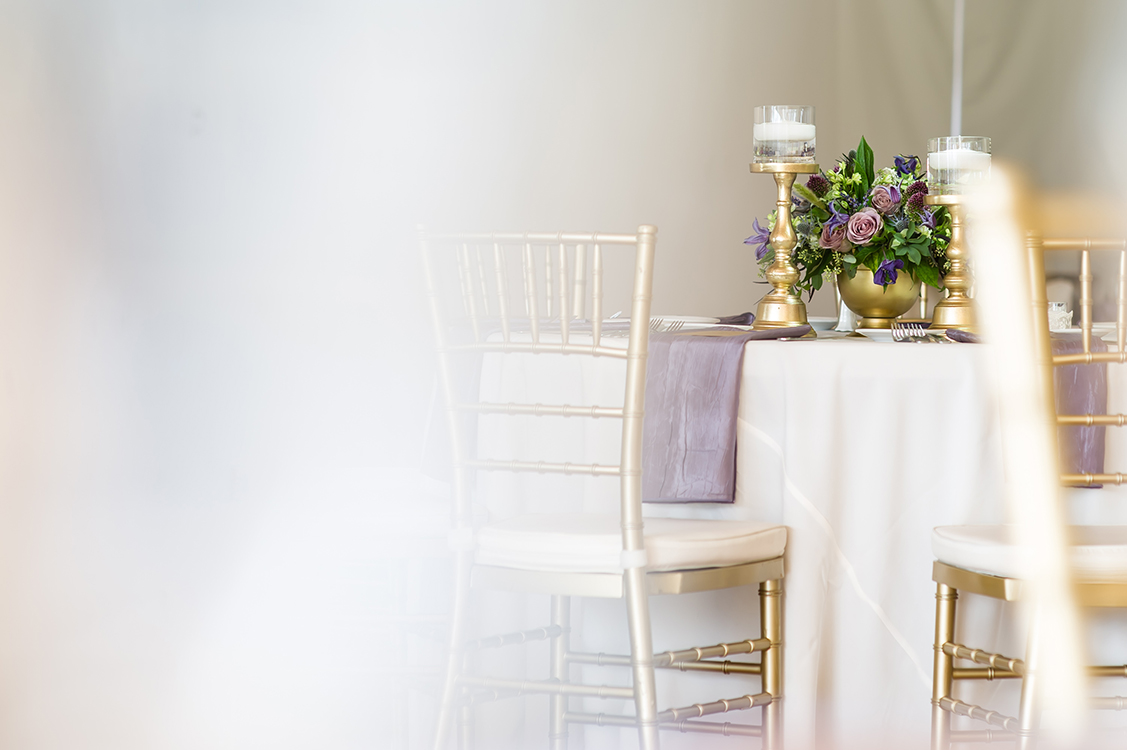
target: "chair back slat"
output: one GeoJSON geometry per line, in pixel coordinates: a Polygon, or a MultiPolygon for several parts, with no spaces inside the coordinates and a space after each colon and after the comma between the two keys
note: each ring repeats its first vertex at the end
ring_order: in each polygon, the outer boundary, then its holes
{"type": "Polygon", "coordinates": [[[561,242],[558,247],[558,298],[559,320],[562,341],[565,346],[569,343],[570,326],[569,285],[570,278],[568,270],[567,246],[561,242]]]}
{"type": "Polygon", "coordinates": [[[545,294],[546,302],[545,311],[548,319],[553,319],[555,307],[553,305],[554,290],[553,277],[553,261],[551,253],[551,247],[546,245],[544,249],[545,277],[545,294]]]}
{"type": "Polygon", "coordinates": [[[603,293],[602,280],[603,269],[602,264],[602,252],[600,243],[595,243],[593,247],[592,268],[592,280],[591,284],[592,290],[592,336],[594,345],[599,346],[601,341],[603,312],[602,297],[603,293]]]}
{"type": "Polygon", "coordinates": [[[576,246],[573,286],[573,295],[571,307],[575,319],[581,319],[585,318],[586,298],[586,270],[587,250],[586,245],[581,243],[576,246]]]}
{"type": "Polygon", "coordinates": [[[1092,312],[1092,285],[1091,256],[1089,248],[1085,248],[1081,251],[1080,294],[1081,320],[1082,342],[1083,350],[1086,354],[1091,351],[1092,312]]]}
{"type": "Polygon", "coordinates": [[[490,307],[491,296],[488,291],[487,276],[483,259],[482,254],[481,244],[477,243],[473,244],[474,252],[473,254],[476,261],[476,279],[480,287],[482,303],[482,312],[486,318],[491,317],[494,315],[490,307]]]}
{"type": "Polygon", "coordinates": [[[505,262],[504,255],[500,243],[493,243],[495,274],[499,300],[498,308],[503,339],[506,343],[510,341],[510,323],[508,299],[509,295],[509,288],[507,282],[507,275],[505,271],[505,262]]]}
{"type": "Polygon", "coordinates": [[[537,292],[536,287],[536,278],[533,251],[531,243],[525,243],[522,257],[525,281],[524,286],[526,302],[526,312],[530,321],[531,340],[535,343],[539,343],[539,322],[540,318],[537,292]]]}
{"type": "Polygon", "coordinates": [[[1118,282],[1116,332],[1117,350],[1123,352],[1127,341],[1127,249],[1120,251],[1118,282]]]}

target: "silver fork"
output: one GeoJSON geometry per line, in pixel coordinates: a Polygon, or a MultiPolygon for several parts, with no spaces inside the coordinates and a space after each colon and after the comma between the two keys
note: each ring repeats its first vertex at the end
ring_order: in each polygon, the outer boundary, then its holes
{"type": "Polygon", "coordinates": [[[664,324],[664,320],[658,317],[656,318],[651,318],[649,325],[650,330],[654,332],[658,332],[662,331],[662,327],[664,324]]]}
{"type": "Polygon", "coordinates": [[[665,329],[665,332],[677,332],[684,326],[685,322],[681,320],[671,322],[665,329]]]}
{"type": "Polygon", "coordinates": [[[892,324],[892,337],[895,342],[904,343],[922,343],[926,338],[926,334],[922,334],[922,326],[918,326],[918,324],[904,323],[894,320],[892,324]]]}

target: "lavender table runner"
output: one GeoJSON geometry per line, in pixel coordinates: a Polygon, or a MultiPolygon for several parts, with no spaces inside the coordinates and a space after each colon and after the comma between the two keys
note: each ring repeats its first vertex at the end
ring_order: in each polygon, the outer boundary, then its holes
{"type": "Polygon", "coordinates": [[[735,490],[735,441],[738,411],[738,399],[744,346],[748,341],[802,336],[809,331],[808,325],[797,328],[741,332],[726,332],[722,335],[706,335],[713,332],[693,332],[650,335],[647,375],[643,448],[643,501],[653,503],[733,503],[735,490]]]}
{"type": "MultiPolygon", "coordinates": [[[[1102,364],[1061,366],[1053,369],[1056,399],[1056,409],[1059,414],[1107,414],[1107,364],[1102,364]]],[[[1104,469],[1105,441],[1106,427],[1069,427],[1058,427],[1061,468],[1064,473],[1102,473],[1104,469]]],[[[1054,333],[1051,341],[1053,355],[1078,353],[1082,351],[1082,340],[1080,334],[1054,333]]],[[[1093,352],[1107,352],[1107,343],[1093,336],[1091,348],[1093,352]]]]}

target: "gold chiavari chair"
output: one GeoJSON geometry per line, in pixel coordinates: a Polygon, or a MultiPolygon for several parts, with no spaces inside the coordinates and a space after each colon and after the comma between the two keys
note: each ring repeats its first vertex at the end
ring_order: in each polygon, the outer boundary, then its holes
{"type": "MultiPolygon", "coordinates": [[[[1077,643],[1049,643],[1037,624],[1047,611],[1066,619],[1072,604],[1082,607],[1127,607],[1127,526],[1068,526],[1058,484],[1078,487],[1125,483],[1125,474],[1064,472],[1057,468],[1058,430],[1067,426],[1127,426],[1127,416],[1091,413],[1054,415],[1053,368],[1127,363],[1127,243],[1121,240],[1043,239],[1034,231],[1024,236],[1028,287],[1015,293],[1020,304],[995,321],[995,333],[1002,331],[1031,342],[1028,361],[1010,363],[1020,382],[1026,375],[1035,394],[1027,404],[1028,422],[1006,425],[1007,407],[1003,404],[1003,440],[1028,445],[1015,431],[1040,432],[1049,448],[1040,455],[1018,456],[1019,447],[1004,448],[1006,483],[1026,488],[1011,495],[1011,503],[1027,502],[1021,492],[1042,483],[1040,516],[1022,525],[937,527],[933,533],[933,580],[937,583],[932,708],[932,749],[947,748],[952,744],[1012,740],[1023,748],[1032,746],[1038,725],[1039,694],[1046,689],[1045,680],[1036,685],[1034,664],[1049,648],[1079,654],[1085,650],[1077,643]],[[956,605],[960,592],[1012,602],[1036,600],[1024,659],[968,647],[955,635],[956,605]],[[1045,251],[1080,250],[1081,351],[1054,355],[1048,322],[1045,275],[1045,251]],[[1119,259],[1116,352],[1105,351],[1093,341],[1091,253],[1096,250],[1118,251],[1119,259]],[[952,691],[956,681],[1013,679],[1022,680],[1017,716],[1008,715],[956,699],[952,691]],[[1061,551],[1056,563],[1040,561],[1037,581],[1027,577],[1031,558],[1053,556],[1052,544],[1023,557],[1021,545],[1039,537],[1027,529],[1036,522],[1047,537],[1057,533],[1061,551]],[[953,714],[985,721],[992,729],[952,731],[953,714]],[[960,660],[972,666],[955,666],[960,660]]],[[[1087,674],[1094,677],[1127,677],[1127,666],[1088,666],[1087,674]]],[[[1123,698],[1095,698],[1089,705],[1096,708],[1123,707],[1123,698]]],[[[1084,670],[1074,659],[1069,667],[1080,675],[1084,670]]],[[[1021,388],[1010,381],[1003,387],[1021,388]]]]}
{"type": "Polygon", "coordinates": [[[450,540],[456,552],[456,584],[446,679],[435,744],[443,748],[455,728],[461,746],[472,744],[472,706],[479,701],[536,693],[548,695],[550,748],[566,750],[569,724],[637,727],[642,749],[658,748],[658,729],[761,736],[766,747],[780,746],[782,680],[781,585],[786,527],[758,522],[643,518],[641,490],[642,425],[656,228],[641,225],[636,234],[420,234],[439,352],[440,376],[447,401],[454,460],[454,527],[450,540]],[[474,367],[472,357],[597,358],[626,361],[626,379],[621,406],[527,403],[482,403],[475,393],[464,396],[456,381],[457,358],[463,370],[474,367]],[[475,526],[470,491],[479,471],[608,476],[619,482],[616,514],[525,513],[475,526]],[[653,653],[648,597],[753,585],[759,584],[761,633],[744,641],[653,653]],[[474,453],[475,420],[490,418],[534,419],[543,430],[559,430],[564,420],[602,419],[620,424],[620,464],[606,465],[560,462],[557,458],[483,459],[474,453]],[[467,614],[471,592],[480,588],[550,595],[551,622],[545,627],[468,641],[467,614]],[[630,654],[584,653],[571,649],[571,597],[625,598],[630,654]],[[760,676],[762,689],[727,699],[658,711],[654,669],[760,676]],[[549,678],[537,680],[484,676],[469,668],[473,651],[549,639],[549,678]],[[633,251],[633,282],[628,332],[603,321],[604,251],[633,251]],[[571,681],[572,665],[622,666],[632,678],[626,685],[589,685],[571,681]],[[573,711],[571,698],[617,698],[634,702],[634,716],[573,711]],[[761,725],[714,722],[700,717],[765,706],[761,725]],[[456,276],[456,295],[442,294],[442,272],[456,276]],[[759,653],[759,663],[728,658],[759,653]]]}

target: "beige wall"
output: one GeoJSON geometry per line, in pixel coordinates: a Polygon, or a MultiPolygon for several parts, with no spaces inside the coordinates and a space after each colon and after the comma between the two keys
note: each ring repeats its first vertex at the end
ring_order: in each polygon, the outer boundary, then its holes
{"type": "MultiPolygon", "coordinates": [[[[928,137],[948,134],[950,113],[952,1],[811,0],[786,3],[717,2],[553,5],[550,10],[521,8],[502,14],[518,33],[495,35],[489,16],[458,17],[427,31],[435,47],[459,47],[455,38],[467,31],[476,42],[457,59],[458,81],[441,83],[435,99],[454,102],[444,133],[460,131],[457,147],[431,145],[451,157],[427,183],[437,189],[425,220],[445,225],[584,226],[627,228],[644,221],[660,226],[655,310],[688,314],[728,314],[752,308],[763,291],[751,254],[741,245],[755,216],[764,216],[774,204],[771,181],[748,174],[752,106],[769,102],[814,103],[818,108],[820,162],[827,166],[865,134],[882,164],[898,153],[923,153],[928,137]],[[457,97],[457,86],[475,85],[473,97],[457,97]]],[[[1114,39],[1107,31],[1116,4],[1102,0],[969,0],[967,15],[964,132],[992,136],[996,157],[1017,162],[1042,186],[1058,189],[1082,188],[1099,165],[1090,127],[1099,99],[1108,95],[1094,76],[1114,39]]],[[[811,305],[817,315],[832,311],[825,291],[811,305]]],[[[441,63],[428,72],[443,77],[441,63]]]]}

